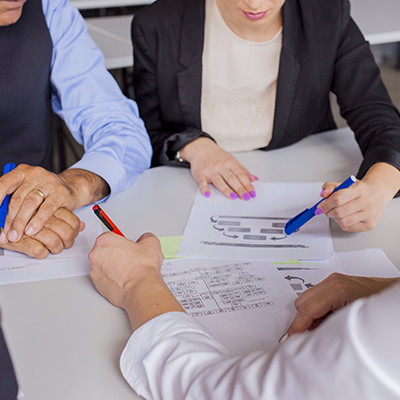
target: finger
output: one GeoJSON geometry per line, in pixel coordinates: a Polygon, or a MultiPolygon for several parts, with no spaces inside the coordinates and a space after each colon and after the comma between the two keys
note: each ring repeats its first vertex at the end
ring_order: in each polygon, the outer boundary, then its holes
{"type": "Polygon", "coordinates": [[[339,184],[340,183],[328,181],[323,184],[321,194],[320,192],[320,197],[324,197],[325,198],[329,197],[339,184]]]}
{"type": "Polygon", "coordinates": [[[297,333],[301,333],[309,329],[313,325],[315,321],[323,317],[332,310],[332,300],[329,294],[319,293],[315,296],[314,296],[304,303],[298,308],[297,313],[292,323],[288,329],[286,333],[290,336],[297,333]]]}
{"type": "Polygon", "coordinates": [[[0,204],[4,199],[6,195],[14,192],[20,185],[25,177],[27,165],[23,164],[19,164],[15,169],[4,175],[0,177],[0,204]]]}
{"type": "Polygon", "coordinates": [[[254,187],[251,183],[249,176],[252,176],[247,172],[249,171],[244,172],[240,169],[236,169],[232,171],[236,174],[236,175],[239,181],[244,188],[246,192],[250,195],[251,199],[256,197],[256,192],[254,187]]]}
{"type": "MultiPolygon", "coordinates": [[[[23,188],[16,190],[12,196],[10,201],[8,214],[7,214],[5,230],[7,234],[9,241],[14,242],[18,242],[23,234],[27,224],[40,205],[43,201],[43,197],[37,192],[32,190],[27,193],[26,194],[23,188]]],[[[30,232],[31,236],[34,232],[30,232]]]]}
{"type": "Polygon", "coordinates": [[[200,190],[203,195],[208,198],[209,196],[210,198],[211,193],[209,189],[207,179],[204,177],[206,176],[202,176],[197,179],[197,183],[200,190]]]}
{"type": "Polygon", "coordinates": [[[221,175],[217,174],[212,178],[212,184],[224,195],[228,198],[232,200],[234,200],[238,199],[238,195],[233,190],[227,183],[223,178],[221,175]]]}
{"type": "Polygon", "coordinates": [[[37,212],[26,227],[26,235],[34,235],[38,233],[55,213],[56,211],[64,205],[63,197],[59,196],[55,193],[50,194],[40,206],[37,212]]]}
{"type": "Polygon", "coordinates": [[[7,244],[2,244],[1,247],[5,249],[14,251],[22,253],[27,255],[36,259],[44,259],[49,255],[49,251],[44,244],[38,241],[31,237],[23,236],[23,238],[17,243],[8,242],[7,244]]]}
{"type": "Polygon", "coordinates": [[[49,252],[53,254],[57,254],[61,253],[64,249],[64,245],[63,241],[60,236],[60,235],[51,229],[45,227],[32,237],[32,238],[40,242],[47,248],[49,252]]]}
{"type": "MultiPolygon", "coordinates": [[[[56,218],[58,217],[53,216],[46,225],[43,229],[47,229],[51,231],[57,235],[60,239],[62,243],[63,249],[67,249],[71,248],[74,243],[75,239],[79,233],[79,229],[80,225],[78,222],[75,229],[69,223],[62,219],[56,218]]],[[[35,237],[39,237],[41,230],[35,237]]],[[[54,254],[53,251],[50,252],[54,254]]]]}
{"type": "Polygon", "coordinates": [[[234,191],[240,198],[246,201],[250,200],[250,196],[246,189],[242,184],[238,178],[233,172],[229,171],[223,171],[222,176],[225,181],[234,191]]]}

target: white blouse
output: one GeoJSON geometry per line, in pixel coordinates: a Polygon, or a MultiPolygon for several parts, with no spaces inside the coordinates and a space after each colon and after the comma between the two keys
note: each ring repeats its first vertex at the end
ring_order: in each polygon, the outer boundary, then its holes
{"type": "Polygon", "coordinates": [[[377,295],[357,301],[331,316],[314,331],[289,338],[285,344],[277,346],[274,351],[261,350],[242,356],[233,357],[199,322],[185,313],[175,312],[166,313],[151,320],[134,332],[122,354],[120,364],[123,375],[133,389],[147,400],[291,400],[296,399],[319,400],[400,400],[400,347],[399,343],[400,321],[399,307],[400,301],[400,284],[396,284],[377,295]]]}
{"type": "Polygon", "coordinates": [[[229,152],[242,151],[249,151],[267,146],[271,140],[275,107],[276,91],[280,55],[282,43],[282,29],[271,40],[261,43],[244,40],[235,34],[228,26],[221,15],[215,0],[206,0],[205,34],[202,60],[203,64],[202,76],[201,113],[202,130],[212,136],[220,147],[229,152]]]}

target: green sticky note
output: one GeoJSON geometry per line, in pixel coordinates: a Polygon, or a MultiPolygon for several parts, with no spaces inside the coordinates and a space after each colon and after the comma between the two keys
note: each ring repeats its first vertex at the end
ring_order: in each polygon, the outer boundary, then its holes
{"type": "Polygon", "coordinates": [[[297,260],[286,260],[282,262],[274,262],[275,265],[283,265],[294,264],[298,264],[299,262],[298,258],[297,260]]]}
{"type": "Polygon", "coordinates": [[[159,237],[161,244],[163,255],[165,259],[171,259],[176,258],[176,255],[179,249],[180,244],[182,239],[182,235],[178,236],[175,236],[159,237]]]}

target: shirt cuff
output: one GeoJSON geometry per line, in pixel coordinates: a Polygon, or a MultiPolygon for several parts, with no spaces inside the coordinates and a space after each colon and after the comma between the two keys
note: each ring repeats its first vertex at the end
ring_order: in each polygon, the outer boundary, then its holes
{"type": "Polygon", "coordinates": [[[212,339],[211,335],[200,323],[190,316],[182,312],[168,312],[154,318],[143,325],[132,334],[120,358],[120,369],[125,379],[138,395],[142,395],[147,392],[147,377],[143,365],[143,361],[151,349],[158,343],[183,332],[187,333],[189,332],[201,334],[212,339]]]}
{"type": "Polygon", "coordinates": [[[126,172],[123,166],[116,159],[109,155],[104,153],[94,152],[84,154],[81,160],[80,160],[72,166],[70,168],[87,170],[99,176],[106,181],[110,188],[110,195],[100,201],[104,201],[115,194],[124,189],[124,183],[127,181],[126,172]]]}

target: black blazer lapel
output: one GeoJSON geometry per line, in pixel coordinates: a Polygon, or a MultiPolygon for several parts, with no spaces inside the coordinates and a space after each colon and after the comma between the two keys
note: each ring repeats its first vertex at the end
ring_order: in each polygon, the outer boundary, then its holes
{"type": "Polygon", "coordinates": [[[278,144],[285,134],[287,123],[290,117],[293,102],[300,71],[300,66],[299,53],[301,33],[301,27],[297,2],[293,0],[287,0],[283,7],[283,29],[282,33],[283,37],[278,77],[273,132],[271,141],[267,148],[268,149],[276,148],[278,144]]]}
{"type": "Polygon", "coordinates": [[[205,2],[205,1],[198,2],[196,1],[186,0],[186,5],[184,13],[182,27],[180,43],[180,63],[185,69],[177,74],[178,94],[182,116],[187,127],[201,130],[201,96],[202,74],[202,55],[204,43],[205,2]]]}

